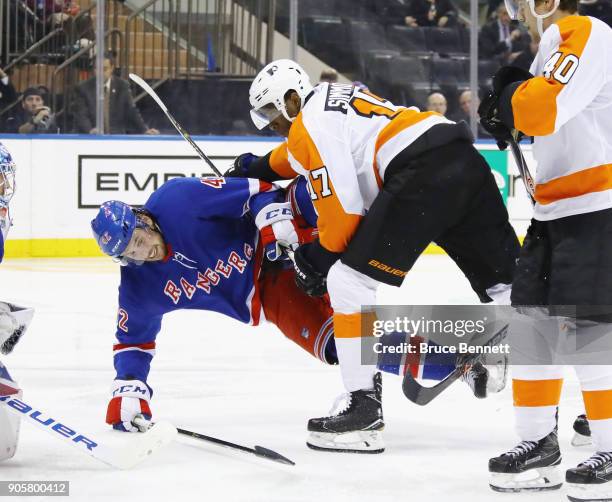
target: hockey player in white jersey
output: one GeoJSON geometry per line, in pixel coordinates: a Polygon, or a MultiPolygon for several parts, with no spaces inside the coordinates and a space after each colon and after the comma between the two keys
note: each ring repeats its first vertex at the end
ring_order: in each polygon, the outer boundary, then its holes
{"type": "MultiPolygon", "coordinates": [[[[0,301],[0,353],[6,355],[10,353],[25,332],[33,314],[33,310],[0,301]]],[[[15,190],[15,173],[16,167],[8,150],[0,142],[0,263],[4,255],[4,246],[11,224],[9,205],[15,190]]],[[[19,418],[7,412],[0,403],[0,461],[13,457],[16,451],[19,434],[19,418]]],[[[22,392],[18,385],[11,377],[6,367],[0,360],[0,396],[13,395],[21,399],[22,392]]]]}
{"type": "MultiPolygon", "coordinates": [[[[598,328],[609,338],[612,331],[612,194],[612,30],[599,19],[576,15],[578,0],[506,0],[508,11],[524,22],[535,39],[541,41],[529,75],[508,67],[500,69],[494,79],[494,90],[483,102],[480,109],[481,123],[501,141],[506,141],[513,130],[534,137],[533,153],[537,163],[534,216],[521,251],[513,283],[512,302],[514,306],[538,306],[544,323],[554,315],[577,328],[576,340],[598,328]],[[558,306],[573,306],[573,316],[558,306]]],[[[490,460],[491,487],[501,491],[556,489],[562,485],[559,467],[561,455],[557,439],[555,415],[562,387],[563,367],[557,364],[540,365],[534,364],[513,366],[513,390],[518,434],[522,442],[511,450],[490,460]]],[[[584,402],[596,452],[587,460],[566,472],[569,500],[612,500],[612,366],[599,361],[574,366],[581,384],[584,402]]],[[[522,343],[531,340],[534,363],[548,347],[541,345],[542,338],[535,334],[530,339],[523,337],[522,343]]],[[[566,335],[560,329],[552,343],[562,343],[566,335]]]]}
{"type": "Polygon", "coordinates": [[[268,127],[286,137],[287,141],[264,157],[254,159],[247,154],[238,158],[233,170],[240,174],[265,180],[290,179],[302,174],[308,181],[309,192],[317,213],[318,240],[297,249],[294,254],[297,284],[310,296],[320,296],[328,292],[334,312],[334,333],[343,381],[347,392],[346,405],[330,415],[308,420],[308,446],[317,450],[365,453],[383,452],[382,380],[374,365],[361,364],[362,343],[367,343],[376,302],[376,291],[381,282],[399,287],[419,256],[433,240],[444,248],[465,274],[476,294],[484,302],[508,300],[519,244],[489,166],[472,145],[473,138],[465,123],[453,123],[437,113],[402,107],[349,84],[321,84],[313,88],[304,70],[292,60],[277,60],[267,65],[256,77],[250,89],[251,117],[258,128],[268,127]]]}

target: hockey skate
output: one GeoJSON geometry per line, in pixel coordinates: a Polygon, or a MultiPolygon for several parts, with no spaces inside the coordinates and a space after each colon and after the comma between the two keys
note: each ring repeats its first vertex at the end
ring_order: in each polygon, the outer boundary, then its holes
{"type": "Polygon", "coordinates": [[[561,459],[556,430],[537,442],[527,441],[521,442],[514,448],[499,456],[489,459],[490,486],[493,490],[502,492],[541,491],[559,489],[562,485],[562,479],[559,469],[561,459]]]}
{"type": "Polygon", "coordinates": [[[581,463],[575,468],[566,471],[567,493],[568,499],[573,502],[612,502],[612,452],[597,452],[586,461],[581,463]]]}
{"type": "Polygon", "coordinates": [[[360,453],[382,453],[384,449],[384,443],[382,437],[382,431],[384,427],[382,408],[382,379],[380,373],[376,373],[373,380],[374,388],[370,390],[359,390],[343,395],[346,399],[344,407],[334,414],[333,409],[330,416],[310,419],[308,425],[309,437],[306,445],[312,449],[326,451],[360,453]]]}
{"type": "Polygon", "coordinates": [[[592,444],[591,433],[589,424],[585,414],[582,414],[577,417],[574,422],[573,427],[575,433],[572,439],[571,444],[576,447],[586,446],[592,444]]]}

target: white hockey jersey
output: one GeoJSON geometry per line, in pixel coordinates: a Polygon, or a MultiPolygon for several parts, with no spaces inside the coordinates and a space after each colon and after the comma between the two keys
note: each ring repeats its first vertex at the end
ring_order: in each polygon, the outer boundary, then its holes
{"type": "Polygon", "coordinates": [[[270,165],[279,174],[286,178],[292,178],[299,174],[304,175],[308,180],[311,197],[318,216],[317,224],[321,244],[330,251],[343,252],[354,234],[361,219],[379,193],[387,166],[401,152],[437,124],[455,124],[436,112],[421,112],[416,108],[401,107],[366,91],[360,91],[350,84],[325,84],[317,85],[292,125],[287,143],[274,150],[270,158],[270,165]]]}
{"type": "Polygon", "coordinates": [[[604,209],[612,208],[612,29],[600,20],[585,16],[572,15],[562,19],[545,30],[530,72],[537,77],[522,83],[511,97],[515,128],[534,137],[533,153],[537,162],[534,219],[545,221],[604,209]]]}

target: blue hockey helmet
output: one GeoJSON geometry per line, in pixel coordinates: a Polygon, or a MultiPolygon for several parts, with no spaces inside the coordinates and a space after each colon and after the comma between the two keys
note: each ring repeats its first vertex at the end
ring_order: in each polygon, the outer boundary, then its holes
{"type": "Polygon", "coordinates": [[[139,226],[135,212],[128,204],[120,201],[111,200],[103,203],[100,207],[97,215],[91,222],[91,227],[95,238],[100,248],[105,254],[115,258],[120,258],[128,245],[135,229],[139,226]]]}
{"type": "Polygon", "coordinates": [[[0,207],[8,207],[8,205],[15,192],[16,185],[15,178],[16,165],[8,149],[0,142],[0,207]]]}

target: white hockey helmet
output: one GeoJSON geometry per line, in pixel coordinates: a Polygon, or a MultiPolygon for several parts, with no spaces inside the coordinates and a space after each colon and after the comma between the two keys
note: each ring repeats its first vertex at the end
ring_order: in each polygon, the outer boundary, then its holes
{"type": "Polygon", "coordinates": [[[535,6],[535,0],[504,0],[505,2],[506,9],[511,19],[518,20],[520,11],[526,4],[528,5],[532,15],[536,18],[538,32],[541,37],[543,34],[543,20],[554,14],[557,10],[561,0],[554,0],[551,10],[545,13],[541,14],[536,13],[535,6]]]}
{"type": "Polygon", "coordinates": [[[313,87],[305,70],[297,63],[288,59],[280,59],[270,63],[261,70],[252,83],[249,92],[249,98],[252,108],[250,112],[252,121],[258,129],[263,129],[281,114],[292,123],[294,119],[287,114],[284,97],[288,91],[293,90],[300,96],[302,106],[307,95],[312,91],[313,87]]]}

